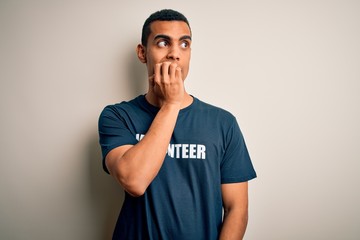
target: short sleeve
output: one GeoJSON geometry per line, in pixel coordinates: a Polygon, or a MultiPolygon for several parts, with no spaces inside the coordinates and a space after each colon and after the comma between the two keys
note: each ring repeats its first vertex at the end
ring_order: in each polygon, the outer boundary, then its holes
{"type": "Polygon", "coordinates": [[[109,173],[108,169],[106,167],[105,162],[105,158],[108,153],[113,149],[120,146],[125,145],[134,145],[138,142],[135,137],[131,132],[125,119],[121,113],[121,109],[116,108],[116,106],[106,106],[100,115],[98,123],[99,139],[100,144],[102,152],[103,160],[103,167],[106,172],[109,173]]]}
{"type": "Polygon", "coordinates": [[[221,183],[229,183],[244,182],[253,179],[257,176],[250,158],[243,136],[235,118],[233,120],[227,133],[225,143],[226,141],[225,153],[221,163],[221,183]]]}

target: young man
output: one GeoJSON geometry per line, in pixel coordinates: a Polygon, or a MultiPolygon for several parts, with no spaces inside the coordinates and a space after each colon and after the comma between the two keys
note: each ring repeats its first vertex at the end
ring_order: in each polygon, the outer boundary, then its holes
{"type": "Polygon", "coordinates": [[[246,229],[248,213],[248,186],[247,181],[256,177],[245,143],[235,118],[229,112],[205,103],[187,93],[183,85],[189,70],[192,35],[188,21],[181,13],[171,10],[162,10],[151,15],[144,23],[142,35],[142,43],[137,46],[138,59],[147,66],[149,87],[146,95],[141,95],[130,101],[108,106],[103,111],[99,120],[99,132],[104,161],[104,169],[112,175],[125,190],[125,199],[112,239],[162,239],[181,240],[242,239],[246,229]],[[223,208],[225,217],[221,217],[223,208]]]}

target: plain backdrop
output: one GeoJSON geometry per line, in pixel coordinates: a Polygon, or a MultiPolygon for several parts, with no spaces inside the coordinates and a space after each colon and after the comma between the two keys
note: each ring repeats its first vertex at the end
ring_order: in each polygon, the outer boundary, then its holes
{"type": "Polygon", "coordinates": [[[355,240],[360,238],[360,59],[360,2],[355,0],[233,1],[114,1],[72,1],[0,0],[0,223],[0,240],[35,239],[39,240],[86,239],[110,239],[123,198],[123,190],[102,170],[100,148],[98,144],[97,125],[99,114],[106,105],[133,98],[146,90],[146,68],[136,59],[135,48],[139,41],[143,22],[152,12],[165,8],[177,9],[188,17],[193,33],[191,69],[186,84],[188,92],[205,101],[231,111],[237,118],[246,140],[258,177],[250,183],[250,217],[245,240],[298,240],[302,239],[327,240],[355,240]]]}

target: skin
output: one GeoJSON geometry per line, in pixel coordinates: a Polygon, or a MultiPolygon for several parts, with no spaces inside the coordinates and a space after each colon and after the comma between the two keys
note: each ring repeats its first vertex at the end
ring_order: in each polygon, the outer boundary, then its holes
{"type": "Polygon", "coordinates": [[[141,62],[146,64],[149,78],[149,89],[146,98],[150,103],[156,106],[161,107],[164,102],[180,101],[182,109],[192,103],[192,97],[186,93],[183,83],[188,74],[191,54],[191,34],[187,24],[181,21],[156,21],[151,24],[151,32],[146,47],[140,44],[137,47],[138,58],[141,62]],[[181,71],[181,79],[175,78],[174,73],[180,74],[181,71]],[[166,84],[170,85],[168,89],[164,88],[166,84]],[[170,73],[169,79],[166,74],[168,72],[170,73]],[[178,96],[177,94],[181,94],[183,96],[178,96]],[[178,97],[180,99],[173,99],[178,97]]]}
{"type": "MultiPolygon", "coordinates": [[[[175,127],[176,121],[180,110],[192,104],[193,98],[185,91],[184,82],[188,74],[191,55],[191,32],[187,24],[181,21],[156,21],[151,24],[151,33],[146,46],[139,44],[136,49],[139,60],[147,66],[149,88],[145,97],[149,103],[160,108],[149,129],[144,138],[135,145],[126,145],[118,147],[109,152],[106,158],[106,165],[110,173],[129,194],[135,197],[143,195],[147,188],[158,173],[164,161],[168,145],[175,127]]],[[[221,188],[222,190],[224,209],[225,213],[220,239],[242,239],[247,225],[248,193],[248,187],[246,182],[244,183],[222,184],[221,188]]]]}
{"type": "Polygon", "coordinates": [[[222,229],[220,235],[220,240],[228,240],[243,239],[246,230],[248,219],[248,182],[241,182],[243,183],[222,184],[221,188],[222,192],[224,211],[224,217],[222,229]]]}

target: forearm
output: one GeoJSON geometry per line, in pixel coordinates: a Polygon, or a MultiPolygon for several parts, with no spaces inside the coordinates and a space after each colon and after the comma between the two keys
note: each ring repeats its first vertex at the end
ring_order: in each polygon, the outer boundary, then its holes
{"type": "Polygon", "coordinates": [[[221,228],[220,240],[242,240],[246,230],[248,219],[248,214],[247,210],[243,209],[236,210],[234,209],[235,210],[230,210],[225,212],[224,215],[224,219],[222,229],[221,228]]]}
{"type": "Polygon", "coordinates": [[[148,131],[142,139],[135,145],[126,151],[122,156],[118,158],[115,164],[117,175],[116,177],[122,186],[132,195],[141,195],[156,176],[161,167],[165,157],[167,150],[176,122],[178,114],[180,109],[180,105],[174,104],[164,104],[154,119],[148,131]]]}
{"type": "Polygon", "coordinates": [[[142,195],[158,173],[163,163],[172,134],[174,130],[177,118],[182,104],[183,104],[185,91],[180,67],[174,62],[165,62],[155,64],[154,69],[154,74],[149,77],[149,90],[146,96],[149,103],[161,107],[144,137],[138,143],[133,146],[129,145],[122,146],[111,151],[108,155],[106,161],[111,174],[115,177],[128,193],[134,196],[138,196],[142,195]]]}

